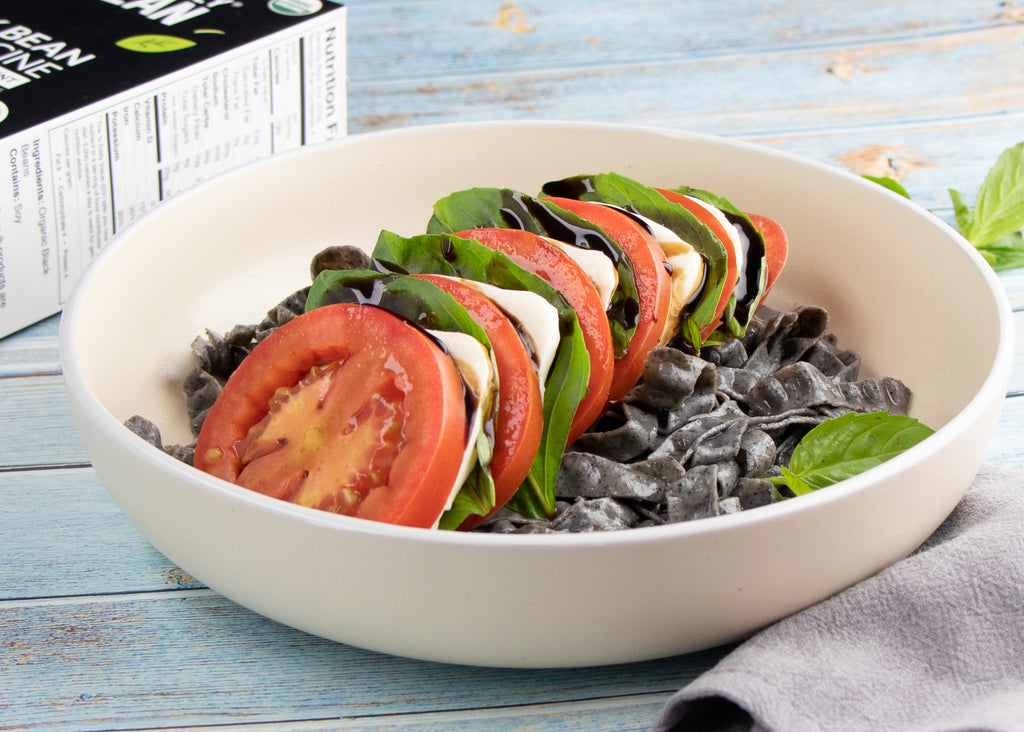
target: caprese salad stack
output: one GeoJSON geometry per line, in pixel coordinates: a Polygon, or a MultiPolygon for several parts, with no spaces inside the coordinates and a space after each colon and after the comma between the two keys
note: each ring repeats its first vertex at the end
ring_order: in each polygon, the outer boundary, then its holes
{"type": "Polygon", "coordinates": [[[740,211],[725,199],[702,190],[653,188],[613,172],[551,181],[536,195],[500,188],[468,188],[438,200],[424,234],[408,237],[382,231],[367,267],[320,271],[308,293],[305,313],[276,329],[244,359],[228,380],[201,428],[196,447],[195,467],[239,485],[300,505],[390,523],[429,528],[470,529],[504,505],[528,516],[547,517],[554,511],[554,486],[563,450],[638,383],[651,348],[670,343],[695,351],[709,340],[740,336],[785,263],[788,247],[785,231],[772,219],[740,211]]]}

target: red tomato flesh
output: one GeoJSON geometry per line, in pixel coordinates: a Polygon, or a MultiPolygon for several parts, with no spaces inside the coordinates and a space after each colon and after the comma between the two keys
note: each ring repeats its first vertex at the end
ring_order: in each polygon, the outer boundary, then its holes
{"type": "Polygon", "coordinates": [[[456,233],[458,237],[475,239],[486,246],[504,254],[523,269],[538,275],[563,294],[576,313],[590,359],[590,374],[586,394],[577,409],[568,436],[568,443],[574,442],[604,411],[612,381],[614,359],[609,326],[599,293],[585,272],[569,255],[542,237],[524,230],[493,228],[479,228],[456,233]]]}
{"type": "Polygon", "coordinates": [[[762,215],[747,213],[748,217],[764,237],[766,254],[767,274],[764,294],[768,293],[784,267],[788,258],[788,237],[782,226],[774,220],[762,215]]]}
{"type": "Polygon", "coordinates": [[[666,323],[671,302],[671,281],[663,250],[646,228],[627,215],[601,203],[558,197],[544,199],[595,224],[617,243],[632,266],[639,300],[639,313],[638,324],[626,353],[615,360],[613,376],[608,395],[611,401],[622,399],[641,377],[648,354],[658,344],[666,323]]]}
{"type": "MultiPolygon", "coordinates": [[[[470,285],[448,277],[429,274],[412,275],[429,281],[453,296],[485,331],[492,344],[498,376],[499,386],[495,413],[494,446],[491,469],[495,487],[495,511],[505,504],[518,489],[527,476],[540,444],[543,428],[543,406],[538,376],[532,360],[515,327],[503,311],[486,296],[470,285]]],[[[476,528],[486,516],[470,516],[459,526],[462,530],[476,528]]]]}
{"type": "Polygon", "coordinates": [[[206,419],[196,443],[196,468],[263,494],[309,507],[389,523],[429,528],[435,525],[446,506],[459,472],[466,441],[466,412],[461,378],[451,358],[426,334],[400,318],[375,306],[336,304],[316,309],[283,325],[252,350],[229,379],[206,419]]]}

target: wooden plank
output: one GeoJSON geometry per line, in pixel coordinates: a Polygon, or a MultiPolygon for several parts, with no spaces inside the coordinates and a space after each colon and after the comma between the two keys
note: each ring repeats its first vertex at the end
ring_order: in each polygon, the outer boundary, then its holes
{"type": "Polygon", "coordinates": [[[1024,66],[1024,26],[1001,26],[977,31],[867,44],[845,50],[812,48],[665,61],[648,61],[622,66],[553,67],[525,72],[498,72],[471,79],[463,75],[422,80],[402,70],[390,81],[351,81],[350,128],[355,132],[402,124],[513,118],[595,119],[659,125],[720,134],[763,134],[1010,113],[1024,110],[1017,68],[1024,66]],[[595,110],[595,98],[604,102],[595,110]]]}
{"type": "MultiPolygon", "coordinates": [[[[1011,306],[1015,312],[1024,311],[1024,268],[1000,272],[999,274],[1000,280],[1006,290],[1010,300],[1011,306]]],[[[1019,334],[1018,343],[1024,335],[1024,328],[1018,325],[1017,332],[1019,334]]]]}
{"type": "Polygon", "coordinates": [[[620,0],[590,0],[582,12],[580,3],[562,1],[543,3],[428,0],[416,3],[373,0],[356,0],[349,5],[349,74],[354,82],[446,76],[485,76],[514,68],[525,70],[631,64],[644,61],[733,55],[770,49],[794,49],[804,47],[845,47],[896,39],[905,40],[1014,23],[1013,8],[984,0],[945,0],[939,3],[916,0],[894,3],[883,0],[841,0],[824,4],[810,1],[773,3],[762,0],[735,0],[724,13],[716,3],[668,3],[657,0],[639,0],[624,6],[620,0]]]}
{"type": "MultiPolygon", "coordinates": [[[[1007,390],[1008,394],[1013,396],[1024,397],[1024,310],[1014,312],[1015,333],[1014,352],[1014,361],[1007,390]]],[[[1022,422],[1017,441],[1018,451],[1024,453],[1021,448],[1024,444],[1024,422],[1022,422]]]]}
{"type": "Polygon", "coordinates": [[[68,602],[0,603],[0,670],[6,682],[0,686],[0,716],[8,728],[31,725],[48,729],[109,730],[235,723],[263,723],[500,707],[512,704],[543,704],[672,692],[714,663],[726,648],[645,663],[572,670],[525,670],[485,669],[428,663],[393,657],[332,643],[280,625],[252,613],[211,592],[202,590],[76,599],[68,602]]]}
{"type": "Polygon", "coordinates": [[[0,601],[22,600],[40,597],[94,595],[107,593],[156,592],[182,588],[198,588],[203,586],[159,553],[130,524],[107,494],[91,468],[71,470],[53,470],[4,473],[0,482],[0,536],[7,538],[0,543],[0,601]]]}
{"type": "Polygon", "coordinates": [[[907,190],[914,202],[936,213],[949,223],[954,222],[948,188],[958,189],[972,206],[980,184],[1005,148],[1024,140],[1024,111],[984,117],[968,117],[950,120],[932,120],[902,124],[879,124],[853,128],[829,128],[796,134],[740,135],[743,139],[815,161],[857,175],[869,174],[897,178],[907,190]]]}
{"type": "Polygon", "coordinates": [[[211,732],[292,732],[340,730],[370,730],[377,732],[400,730],[407,732],[457,732],[486,729],[490,732],[507,732],[527,730],[531,732],[647,732],[661,713],[670,693],[596,699],[577,702],[531,705],[511,705],[497,708],[477,709],[453,712],[447,711],[392,715],[345,717],[338,719],[281,724],[229,725],[209,728],[211,732]]]}
{"type": "Polygon", "coordinates": [[[44,375],[0,379],[0,468],[71,464],[84,464],[89,460],[78,436],[62,375],[44,375]]]}
{"type": "Polygon", "coordinates": [[[54,316],[0,340],[0,377],[49,374],[59,374],[61,369],[58,348],[59,316],[54,316]]]}
{"type": "Polygon", "coordinates": [[[1013,469],[1024,470],[1024,452],[1021,447],[1024,442],[1024,394],[1007,399],[1004,403],[1001,414],[993,440],[986,456],[986,460],[1013,469]]]}

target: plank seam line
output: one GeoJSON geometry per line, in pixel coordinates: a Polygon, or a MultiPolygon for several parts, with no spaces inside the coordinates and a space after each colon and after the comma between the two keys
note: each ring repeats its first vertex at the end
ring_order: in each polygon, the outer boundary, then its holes
{"type": "Polygon", "coordinates": [[[50,365],[44,365],[34,369],[32,363],[26,363],[20,364],[15,368],[9,368],[0,369],[0,378],[21,378],[46,377],[63,376],[61,368],[50,365]]]}
{"type": "Polygon", "coordinates": [[[0,466],[0,474],[24,472],[39,472],[63,470],[73,470],[78,471],[92,468],[91,462],[69,462],[65,463],[41,464],[9,465],[11,466],[0,466]]]}
{"type": "Polygon", "coordinates": [[[652,703],[664,704],[676,690],[675,689],[658,692],[639,692],[635,694],[623,694],[605,697],[590,697],[572,700],[509,705],[468,709],[451,709],[428,712],[402,712],[373,715],[355,715],[338,717],[338,721],[360,725],[377,725],[383,720],[390,719],[399,720],[403,718],[434,722],[464,722],[468,720],[498,719],[507,715],[509,711],[514,710],[540,716],[561,712],[582,711],[595,711],[603,709],[617,709],[623,706],[640,706],[652,703]]]}
{"type": "Polygon", "coordinates": [[[155,590],[131,592],[29,597],[0,600],[0,610],[47,606],[65,606],[78,604],[111,603],[164,600],[173,594],[176,598],[189,599],[211,597],[222,597],[216,592],[208,588],[181,588],[170,587],[155,590]]]}
{"type": "MultiPolygon", "coordinates": [[[[130,727],[127,732],[154,732],[161,730],[177,732],[222,729],[275,732],[279,730],[295,731],[308,730],[322,730],[325,723],[345,723],[344,729],[376,728],[389,721],[397,723],[460,723],[501,719],[513,711],[524,712],[532,717],[565,713],[616,710],[626,707],[639,707],[652,704],[663,706],[679,687],[675,686],[669,690],[620,694],[604,697],[588,697],[580,699],[486,707],[419,712],[415,711],[330,717],[316,717],[275,721],[236,721],[183,726],[130,727]]],[[[692,675],[682,679],[680,683],[692,681],[697,675],[692,675]]]]}

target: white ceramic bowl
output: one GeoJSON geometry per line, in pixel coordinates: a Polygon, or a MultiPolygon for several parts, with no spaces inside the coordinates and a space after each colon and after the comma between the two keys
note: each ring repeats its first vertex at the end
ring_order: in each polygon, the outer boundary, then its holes
{"type": "Polygon", "coordinates": [[[843,589],[910,553],[956,505],[983,460],[1004,395],[1013,352],[1009,305],[989,267],[955,232],[929,213],[878,186],[831,168],[737,142],[678,132],[598,124],[501,122],[418,128],[359,136],[259,163],[199,187],[165,204],[117,237],[86,272],[66,309],[61,328],[62,358],[77,425],[99,477],[127,517],[168,558],[218,592],[268,617],[327,638],[393,654],[463,664],[523,667],[596,665],[668,656],[732,641],[843,589]],[[586,535],[469,535],[393,527],[297,507],[225,483],[175,461],[128,432],[121,421],[137,412],[158,422],[167,442],[190,440],[178,384],[191,365],[189,343],[204,329],[256,321],[278,299],[307,283],[309,257],[327,243],[373,244],[382,227],[410,236],[423,230],[435,199],[469,185],[505,186],[533,192],[547,179],[612,170],[658,186],[692,185],[720,192],[743,209],[773,216],[789,229],[791,259],[771,298],[776,308],[815,303],[829,309],[842,346],[860,350],[868,371],[902,378],[916,393],[912,414],[938,430],[933,437],[880,467],[809,496],[737,514],[677,525],[586,535]]]}

